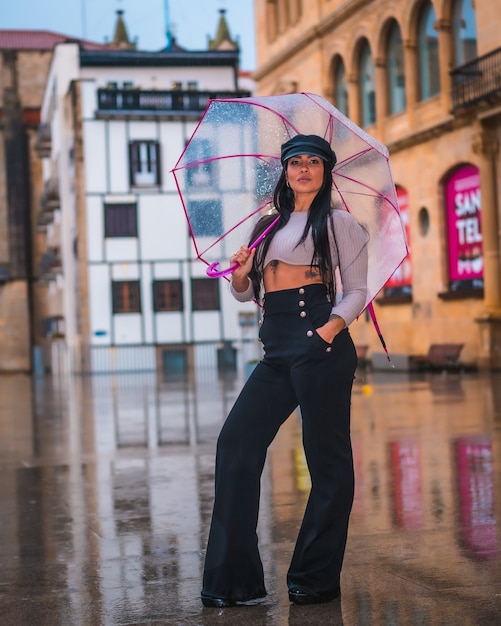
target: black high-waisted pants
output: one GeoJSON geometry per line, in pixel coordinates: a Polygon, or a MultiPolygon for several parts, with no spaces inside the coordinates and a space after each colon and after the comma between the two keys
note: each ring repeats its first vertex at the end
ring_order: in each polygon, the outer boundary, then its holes
{"type": "Polygon", "coordinates": [[[301,411],[304,448],[312,483],[312,487],[287,577],[287,583],[314,593],[328,592],[338,586],[346,542],[348,524],[354,493],[354,477],[350,433],[350,414],[351,392],[357,360],[355,347],[347,329],[339,333],[330,345],[314,330],[327,322],[332,306],[323,285],[308,285],[304,287],[269,293],[265,296],[264,317],[260,332],[265,354],[247,381],[222,428],[217,444],[214,507],[207,548],[202,593],[216,597],[244,601],[266,595],[262,565],[258,549],[257,527],[261,476],[268,447],[282,424],[299,404],[301,411]]]}

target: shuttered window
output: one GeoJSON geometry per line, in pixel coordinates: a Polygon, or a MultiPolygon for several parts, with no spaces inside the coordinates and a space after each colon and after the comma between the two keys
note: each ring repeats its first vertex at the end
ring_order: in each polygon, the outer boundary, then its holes
{"type": "Polygon", "coordinates": [[[210,278],[206,279],[202,278],[197,278],[191,280],[192,300],[192,311],[215,310],[220,310],[219,290],[218,287],[219,281],[210,278]]]}
{"type": "Polygon", "coordinates": [[[173,280],[155,280],[153,283],[153,297],[154,311],[156,312],[171,311],[182,311],[184,307],[183,296],[182,281],[178,279],[173,280]]]}
{"type": "Polygon", "coordinates": [[[116,237],[137,237],[138,233],[137,228],[137,205],[134,203],[129,203],[115,204],[104,204],[105,220],[105,237],[109,238],[116,237]]]}
{"type": "Polygon", "coordinates": [[[112,305],[114,314],[127,313],[141,313],[140,283],[137,279],[133,281],[112,281],[112,305]]]}
{"type": "Polygon", "coordinates": [[[160,167],[160,144],[156,141],[145,140],[143,141],[134,141],[129,144],[130,178],[130,183],[131,187],[141,187],[158,186],[161,184],[160,167]]]}

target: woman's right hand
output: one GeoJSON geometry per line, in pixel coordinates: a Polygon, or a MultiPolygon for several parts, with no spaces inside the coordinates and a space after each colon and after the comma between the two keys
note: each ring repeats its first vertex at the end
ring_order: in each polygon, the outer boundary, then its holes
{"type": "Polygon", "coordinates": [[[231,265],[238,264],[238,267],[232,272],[232,283],[234,288],[238,291],[245,291],[248,286],[248,275],[252,268],[253,259],[255,253],[255,249],[251,250],[251,252],[247,246],[242,245],[239,249],[230,259],[231,265]]]}

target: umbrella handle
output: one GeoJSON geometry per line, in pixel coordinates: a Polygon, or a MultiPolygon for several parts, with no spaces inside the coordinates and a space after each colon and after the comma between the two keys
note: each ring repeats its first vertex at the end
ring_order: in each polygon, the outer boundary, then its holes
{"type": "Polygon", "coordinates": [[[218,270],[219,262],[217,261],[207,266],[206,273],[208,277],[214,278],[223,277],[232,274],[240,265],[236,263],[224,270],[218,270]]]}
{"type": "MultiPolygon", "coordinates": [[[[207,276],[213,278],[223,277],[227,276],[231,274],[239,267],[239,263],[235,263],[228,268],[224,270],[217,270],[219,263],[218,261],[209,265],[206,271],[207,276]]],[[[276,225],[280,219],[280,215],[278,215],[276,219],[256,238],[256,240],[249,245],[249,251],[256,247],[272,229],[276,225]]]]}

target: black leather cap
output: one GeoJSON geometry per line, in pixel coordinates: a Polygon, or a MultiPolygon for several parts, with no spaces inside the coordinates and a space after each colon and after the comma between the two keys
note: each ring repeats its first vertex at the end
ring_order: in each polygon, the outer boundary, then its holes
{"type": "Polygon", "coordinates": [[[335,153],[328,142],[319,136],[315,135],[308,135],[298,134],[290,139],[281,146],[281,163],[285,167],[287,160],[294,156],[302,154],[317,156],[327,162],[332,169],[336,163],[337,159],[335,153]]]}

